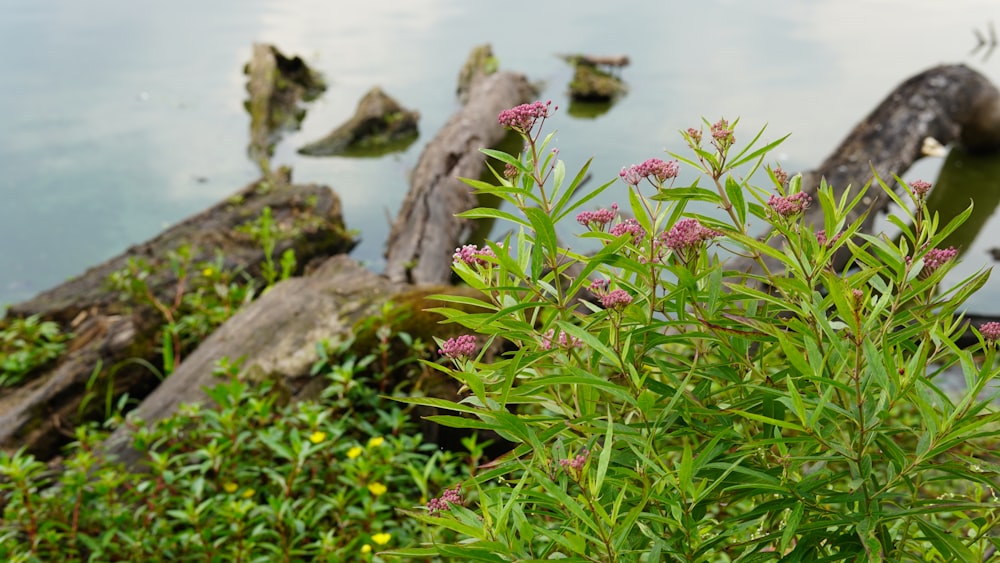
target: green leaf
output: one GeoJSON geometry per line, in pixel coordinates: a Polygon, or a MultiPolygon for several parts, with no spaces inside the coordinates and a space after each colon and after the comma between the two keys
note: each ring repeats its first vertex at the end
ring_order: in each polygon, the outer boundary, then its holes
{"type": "Polygon", "coordinates": [[[727,412],[735,413],[749,419],[800,432],[806,432],[803,427],[793,423],[737,409],[729,409],[727,412]]]}
{"type": "Polygon", "coordinates": [[[602,490],[609,464],[612,450],[614,449],[614,427],[612,415],[609,408],[606,430],[598,462],[598,466],[591,490],[591,495],[596,498],[600,496],[600,491],[602,490]]]}
{"type": "Polygon", "coordinates": [[[480,148],[480,152],[502,162],[513,166],[522,172],[527,172],[528,170],[522,162],[517,157],[500,150],[485,148],[480,148]]]}
{"type": "Polygon", "coordinates": [[[747,203],[744,192],[743,186],[736,181],[732,176],[727,176],[725,184],[725,191],[737,215],[741,227],[746,224],[747,210],[747,203]]]}
{"type": "Polygon", "coordinates": [[[613,183],[613,181],[605,184],[595,190],[591,191],[585,199],[577,204],[567,209],[567,207],[586,177],[587,172],[593,159],[589,158],[581,168],[573,180],[562,192],[558,200],[553,207],[553,219],[557,224],[564,217],[580,204],[591,199],[613,183]]]}
{"type": "Polygon", "coordinates": [[[475,219],[497,219],[529,227],[531,226],[528,222],[510,213],[496,209],[490,208],[476,208],[468,211],[455,214],[456,217],[475,219]]]}
{"type": "Polygon", "coordinates": [[[946,560],[953,561],[974,562],[979,560],[968,547],[963,544],[959,537],[935,524],[929,522],[922,518],[915,518],[914,520],[926,537],[946,560]]]}
{"type": "Polygon", "coordinates": [[[785,552],[794,538],[804,511],[804,502],[797,502],[794,506],[786,522],[782,533],[779,552],[785,552]]]}

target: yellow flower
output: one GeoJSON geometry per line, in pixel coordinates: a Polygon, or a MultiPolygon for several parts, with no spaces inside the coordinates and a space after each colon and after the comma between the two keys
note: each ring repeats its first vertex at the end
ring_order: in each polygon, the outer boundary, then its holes
{"type": "Polygon", "coordinates": [[[391,537],[391,533],[378,533],[373,535],[372,534],[372,539],[376,544],[381,545],[385,545],[390,541],[391,537]]]}
{"type": "Polygon", "coordinates": [[[316,431],[309,436],[309,439],[312,443],[317,444],[321,443],[326,438],[326,434],[320,431],[316,431]]]}
{"type": "Polygon", "coordinates": [[[255,493],[254,489],[251,488],[246,490],[240,495],[244,498],[248,499],[252,497],[255,493]]]}
{"type": "Polygon", "coordinates": [[[372,448],[381,446],[384,442],[384,437],[372,437],[368,442],[368,448],[372,448]]]}
{"type": "Polygon", "coordinates": [[[387,492],[387,487],[383,484],[379,482],[373,482],[367,486],[368,490],[377,497],[387,492]]]}
{"type": "Polygon", "coordinates": [[[360,446],[354,446],[348,450],[347,455],[348,459],[354,459],[358,457],[362,454],[363,450],[360,446]]]}
{"type": "Polygon", "coordinates": [[[209,278],[213,277],[215,271],[211,268],[206,268],[202,270],[202,274],[204,277],[209,278]]]}
{"type": "Polygon", "coordinates": [[[223,484],[223,489],[228,493],[233,493],[238,489],[238,485],[235,483],[231,482],[227,482],[223,484]]]}
{"type": "Polygon", "coordinates": [[[370,553],[372,549],[371,545],[367,544],[364,544],[361,549],[361,554],[366,554],[370,553]]]}

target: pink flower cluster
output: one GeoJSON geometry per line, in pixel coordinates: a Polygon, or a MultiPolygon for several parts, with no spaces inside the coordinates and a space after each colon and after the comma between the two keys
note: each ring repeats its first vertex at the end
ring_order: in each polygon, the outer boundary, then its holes
{"type": "Polygon", "coordinates": [[[449,339],[442,343],[439,354],[453,359],[466,358],[473,356],[476,352],[477,346],[476,336],[467,334],[449,339]]]}
{"type": "Polygon", "coordinates": [[[700,145],[702,137],[702,131],[697,129],[692,128],[688,128],[687,133],[693,142],[694,145],[696,146],[700,145]]]}
{"type": "Polygon", "coordinates": [[[457,248],[453,256],[453,263],[464,263],[472,267],[479,266],[485,266],[491,263],[486,258],[490,257],[495,258],[495,254],[490,247],[479,248],[475,245],[470,244],[457,248]]]}
{"type": "Polygon", "coordinates": [[[923,180],[917,180],[910,183],[910,187],[915,195],[916,195],[920,198],[924,198],[930,190],[932,186],[932,184],[923,180]]]}
{"type": "Polygon", "coordinates": [[[576,218],[577,222],[586,227],[591,228],[595,228],[598,230],[603,230],[603,227],[612,221],[617,213],[618,209],[617,204],[613,204],[611,209],[601,209],[594,211],[585,211],[578,214],[576,218]]]}
{"type": "Polygon", "coordinates": [[[615,309],[619,310],[623,309],[632,302],[632,297],[624,289],[615,289],[599,297],[602,305],[606,309],[615,309]]]}
{"type": "Polygon", "coordinates": [[[602,279],[598,279],[591,282],[589,288],[592,293],[598,296],[604,295],[607,291],[609,284],[608,280],[602,279]]]}
{"type": "Polygon", "coordinates": [[[841,237],[842,233],[837,233],[833,238],[828,240],[828,238],[825,230],[818,230],[815,234],[817,241],[819,245],[824,247],[831,246],[837,242],[841,237]]]}
{"type": "Polygon", "coordinates": [[[561,459],[559,462],[563,468],[572,469],[578,471],[582,470],[588,459],[590,452],[586,449],[582,449],[581,453],[570,459],[561,459]]]}
{"type": "Polygon", "coordinates": [[[810,205],[811,201],[811,197],[805,192],[800,192],[787,196],[780,196],[772,195],[766,203],[779,215],[786,218],[800,213],[810,205]]]}
{"type": "Polygon", "coordinates": [[[711,126],[711,134],[713,138],[713,142],[719,150],[724,150],[730,146],[735,142],[735,137],[733,133],[733,130],[726,119],[721,119],[711,126]]]}
{"type": "Polygon", "coordinates": [[[620,177],[629,185],[636,186],[645,178],[654,178],[660,183],[676,177],[679,171],[679,164],[676,160],[667,162],[656,158],[651,158],[638,165],[632,165],[628,167],[623,167],[620,173],[620,177]]]}
{"type": "Polygon", "coordinates": [[[924,257],[924,271],[928,276],[949,261],[956,257],[958,252],[953,246],[946,249],[932,249],[927,252],[924,257]]]}
{"type": "MultiPolygon", "coordinates": [[[[953,246],[946,249],[931,249],[925,254],[923,259],[924,263],[923,267],[919,275],[920,279],[926,279],[942,266],[957,256],[958,252],[953,246]]],[[[908,256],[906,258],[907,265],[912,262],[912,257],[908,256]]]]}
{"type": "Polygon", "coordinates": [[[992,321],[980,325],[979,330],[980,332],[987,341],[992,343],[1000,340],[1000,322],[992,321]]]}
{"type": "Polygon", "coordinates": [[[554,329],[550,329],[543,335],[541,337],[540,347],[544,350],[552,349],[554,341],[559,347],[568,349],[576,347],[580,347],[584,344],[578,337],[569,337],[566,333],[560,332],[556,337],[554,329]]]}
{"type": "Polygon", "coordinates": [[[607,280],[599,279],[591,282],[589,289],[592,294],[599,298],[602,306],[606,309],[622,309],[632,302],[632,297],[624,290],[620,289],[608,290],[610,284],[607,280]]]}
{"type": "Polygon", "coordinates": [[[778,184],[783,185],[787,182],[788,178],[788,173],[780,167],[777,167],[772,170],[774,177],[778,184]]]}
{"type": "Polygon", "coordinates": [[[628,234],[632,236],[633,240],[633,244],[637,245],[641,243],[646,234],[645,230],[635,219],[631,218],[614,226],[610,229],[609,233],[614,236],[622,236],[628,234]]]}
{"type": "Polygon", "coordinates": [[[440,497],[434,498],[427,502],[427,507],[431,515],[440,512],[450,510],[452,505],[461,505],[463,501],[461,494],[461,489],[460,485],[455,485],[455,487],[450,489],[445,489],[440,497]]]}
{"type": "Polygon", "coordinates": [[[500,125],[525,134],[529,133],[534,127],[538,120],[542,120],[551,115],[551,111],[558,110],[557,106],[551,108],[551,100],[547,102],[536,101],[532,103],[520,105],[513,108],[501,111],[498,117],[498,121],[500,125]]]}
{"type": "Polygon", "coordinates": [[[695,248],[704,242],[711,239],[722,235],[723,233],[703,226],[697,219],[691,218],[684,218],[677,221],[669,231],[660,235],[663,245],[674,251],[679,251],[691,248],[695,248]]]}

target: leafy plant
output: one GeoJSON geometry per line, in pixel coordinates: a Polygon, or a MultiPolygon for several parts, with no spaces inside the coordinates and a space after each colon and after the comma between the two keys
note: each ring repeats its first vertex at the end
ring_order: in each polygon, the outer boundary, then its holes
{"type": "Polygon", "coordinates": [[[70,336],[62,332],[58,324],[51,321],[41,321],[38,315],[25,318],[8,318],[0,320],[0,387],[18,384],[30,372],[59,357],[65,351],[65,342],[70,336]]]}
{"type": "Polygon", "coordinates": [[[270,207],[264,207],[258,218],[241,226],[238,230],[245,233],[261,246],[264,256],[264,261],[261,267],[262,275],[266,283],[266,288],[273,286],[276,282],[286,279],[293,274],[296,266],[295,255],[293,249],[287,249],[280,258],[280,273],[274,262],[274,252],[276,245],[282,234],[279,225],[274,221],[270,207]]]}
{"type": "Polygon", "coordinates": [[[250,278],[225,267],[223,257],[218,254],[213,262],[194,263],[194,251],[189,246],[184,245],[168,253],[166,264],[155,266],[142,259],[130,259],[126,268],[112,273],[108,280],[111,286],[121,292],[122,299],[154,308],[163,319],[163,326],[158,337],[162,344],[161,348],[164,377],[172,373],[181,358],[255,296],[254,284],[250,278]],[[151,286],[151,280],[165,278],[164,273],[169,271],[174,282],[172,296],[168,299],[161,298],[155,287],[151,286]]]}
{"type": "Polygon", "coordinates": [[[189,406],[154,426],[139,426],[134,433],[134,446],[141,455],[143,466],[133,472],[107,458],[101,444],[107,433],[95,426],[77,428],[77,440],[56,472],[24,452],[0,453],[0,559],[7,561],[382,561],[377,551],[420,541],[453,540],[445,530],[427,529],[417,520],[401,516],[394,508],[419,503],[465,477],[463,458],[425,443],[400,405],[373,393],[366,369],[377,357],[347,358],[335,364],[332,356],[316,370],[330,381],[331,389],[321,400],[282,406],[270,384],[253,387],[236,379],[239,362],[221,361],[216,373],[225,380],[209,392],[218,409],[189,406]],[[346,380],[356,383],[345,388],[336,386],[346,380]]]}
{"type": "Polygon", "coordinates": [[[473,302],[485,311],[437,310],[471,332],[440,344],[453,367],[427,363],[455,377],[469,393],[463,400],[402,399],[463,414],[431,417],[442,424],[495,432],[515,445],[508,454],[482,467],[460,487],[410,515],[459,535],[460,540],[393,550],[392,555],[488,561],[563,559],[586,561],[983,561],[996,550],[995,450],[1000,416],[991,401],[1000,325],[983,325],[976,347],[962,350],[954,342],[967,326],[960,318],[962,302],[987,279],[985,271],[945,291],[937,286],[955,259],[954,249],[936,248],[968,213],[944,225],[924,207],[924,185],[902,186],[903,197],[884,182],[837,191],[823,184],[812,201],[798,178],[763,163],[780,141],[762,144],[763,130],[742,148],[726,119],[681,133],[692,155],[667,162],[655,157],[621,170],[630,218],[618,209],[580,210],[613,182],[579,194],[589,163],[571,177],[541,131],[553,108],[538,101],[500,113],[500,122],[523,136],[525,149],[518,155],[482,150],[507,165],[494,183],[466,180],[477,191],[501,197],[512,210],[477,209],[462,216],[506,220],[516,229],[506,240],[458,249],[454,269],[482,298],[437,296],[458,306],[473,302]],[[903,215],[890,220],[903,231],[899,240],[861,232],[862,219],[848,220],[869,190],[880,190],[901,205],[903,215]],[[560,243],[556,226],[573,216],[587,229],[580,238],[599,247],[589,256],[560,243]],[[750,273],[727,268],[717,249],[752,259],[759,269],[750,273]],[[803,220],[806,207],[819,203],[824,227],[817,232],[803,220]],[[512,351],[486,363],[484,348],[502,339],[512,351]],[[763,241],[748,230],[751,217],[772,227],[763,241]],[[698,173],[691,183],[678,183],[681,163],[698,173]],[[948,392],[945,380],[960,377],[965,389],[948,392]],[[837,253],[851,255],[845,268],[831,267],[837,253]],[[725,220],[692,210],[721,208],[725,220]],[[766,188],[751,180],[766,171],[766,188]]]}

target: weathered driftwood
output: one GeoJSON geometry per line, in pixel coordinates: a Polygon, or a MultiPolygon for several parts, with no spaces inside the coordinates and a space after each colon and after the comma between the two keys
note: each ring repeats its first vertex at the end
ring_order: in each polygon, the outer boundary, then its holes
{"type": "Polygon", "coordinates": [[[300,57],[287,58],[272,45],[258,43],[253,45],[252,56],[244,71],[248,78],[247,87],[249,99],[245,104],[251,118],[248,154],[266,176],[270,171],[270,160],[275,145],[283,131],[297,129],[306,112],[299,105],[300,101],[308,101],[319,95],[326,88],[319,74],[309,68],[300,57]]]}
{"type": "MultiPolygon", "coordinates": [[[[263,296],[243,309],[206,339],[188,359],[128,416],[149,425],[175,413],[181,404],[214,405],[204,390],[225,381],[213,375],[213,369],[221,359],[241,360],[239,378],[256,384],[265,380],[272,381],[283,396],[294,400],[315,399],[327,382],[321,377],[310,377],[311,368],[320,357],[315,346],[321,342],[337,343],[353,335],[358,353],[366,353],[365,347],[375,350],[374,329],[361,322],[381,314],[387,301],[395,304],[385,321],[394,331],[404,331],[427,342],[436,336],[443,338],[454,336],[459,326],[441,324],[442,317],[423,310],[442,303],[427,301],[427,295],[440,292],[454,292],[471,295],[469,290],[447,286],[434,286],[418,289],[406,284],[392,282],[372,272],[345,255],[331,257],[305,277],[292,278],[279,283],[263,296]]],[[[406,380],[407,389],[413,396],[421,393],[454,398],[458,389],[456,382],[434,370],[428,370],[418,381],[406,380]]],[[[131,445],[131,425],[119,427],[106,443],[107,451],[133,467],[140,458],[131,445]]],[[[425,424],[424,434],[434,440],[436,428],[425,424]]],[[[395,388],[401,381],[384,381],[387,388],[395,388]]],[[[400,354],[413,353],[408,350],[398,350],[400,354]]]]}
{"type": "Polygon", "coordinates": [[[11,307],[8,314],[18,316],[40,315],[43,319],[55,321],[75,335],[59,362],[32,377],[19,387],[0,389],[0,449],[25,447],[45,459],[67,440],[59,430],[69,431],[88,416],[103,417],[103,412],[88,413],[81,405],[89,382],[103,392],[109,387],[114,398],[126,393],[133,399],[141,399],[159,383],[155,375],[135,360],[157,363],[159,343],[152,340],[164,321],[155,310],[122,301],[118,292],[108,285],[109,275],[126,267],[130,259],[142,259],[151,264],[153,273],[146,282],[162,302],[172,301],[178,281],[169,268],[156,268],[167,260],[168,253],[185,244],[192,247],[194,262],[214,260],[216,251],[223,253],[227,268],[241,269],[260,281],[260,266],[264,258],[262,247],[238,228],[258,218],[264,207],[270,207],[274,221],[283,234],[276,245],[276,256],[288,249],[294,250],[299,263],[348,251],[355,243],[344,231],[339,198],[328,188],[315,185],[293,186],[287,170],[281,170],[269,180],[253,183],[225,201],[182,222],[149,241],[129,248],[126,252],[34,298],[11,307]]]}
{"type": "MultiPolygon", "coordinates": [[[[390,280],[424,284],[446,283],[450,279],[452,255],[456,247],[465,242],[473,231],[473,223],[454,216],[477,205],[476,195],[459,178],[479,178],[485,170],[485,157],[479,149],[498,146],[508,134],[498,123],[497,118],[502,110],[530,101],[534,94],[534,89],[523,75],[506,72],[491,72],[491,64],[470,79],[468,101],[449,120],[425,148],[411,177],[410,189],[392,226],[387,243],[385,274],[390,280]]],[[[477,50],[474,55],[479,60],[490,60],[477,50]]]]}
{"type": "MultiPolygon", "coordinates": [[[[903,82],[863,119],[817,169],[803,173],[802,188],[814,197],[823,178],[838,195],[850,186],[860,187],[873,179],[872,169],[891,186],[893,175],[901,175],[921,156],[925,140],[930,137],[944,144],[959,143],[972,152],[996,150],[1000,145],[1000,92],[985,76],[963,65],[942,65],[924,71],[903,82]]],[[[890,200],[877,189],[870,189],[863,203],[847,219],[853,221],[867,211],[871,211],[863,225],[863,232],[871,232],[877,212],[885,209],[890,200]]],[[[820,229],[823,224],[823,214],[819,205],[813,205],[805,212],[804,223],[820,229]]],[[[760,266],[751,259],[735,259],[730,266],[736,270],[760,274],[760,266]]],[[[780,264],[774,258],[764,258],[770,271],[780,271],[780,264]]],[[[835,258],[834,266],[838,268],[845,264],[850,256],[845,252],[835,258]]],[[[777,248],[784,242],[776,236],[770,243],[777,248]]]]}
{"type": "Polygon", "coordinates": [[[405,109],[394,99],[376,86],[362,98],[354,115],[347,121],[322,138],[297,149],[300,154],[312,156],[328,156],[342,154],[353,156],[377,156],[403,150],[415,141],[418,135],[419,112],[405,109]]]}

